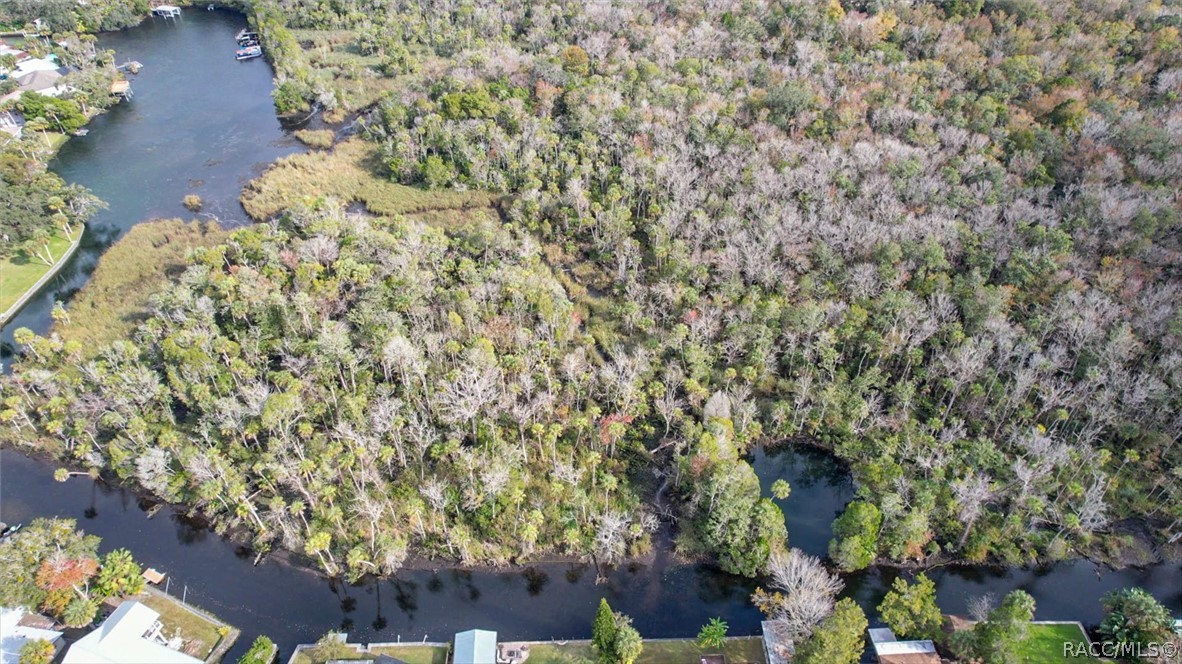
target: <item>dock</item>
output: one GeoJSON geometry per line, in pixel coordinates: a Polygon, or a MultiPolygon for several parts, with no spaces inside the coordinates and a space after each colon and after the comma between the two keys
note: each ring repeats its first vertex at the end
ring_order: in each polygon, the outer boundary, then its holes
{"type": "Polygon", "coordinates": [[[158,5],[152,8],[152,13],[156,16],[164,18],[180,18],[181,14],[181,8],[173,5],[158,5]]]}
{"type": "Polygon", "coordinates": [[[116,80],[111,83],[110,90],[110,94],[125,100],[130,100],[134,96],[129,82],[125,80],[116,80]]]}

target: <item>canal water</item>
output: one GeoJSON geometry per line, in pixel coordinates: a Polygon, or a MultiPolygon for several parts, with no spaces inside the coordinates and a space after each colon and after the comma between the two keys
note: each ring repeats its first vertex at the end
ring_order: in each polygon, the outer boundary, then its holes
{"type": "MultiPolygon", "coordinates": [[[[244,630],[228,661],[245,649],[256,634],[268,634],[287,654],[296,643],[313,641],[329,629],[344,629],[363,642],[446,640],[456,631],[475,627],[493,629],[510,639],[588,638],[598,599],[605,596],[613,607],[631,615],[642,634],[651,638],[692,636],[711,616],[726,619],[732,635],[759,633],[760,615],[748,599],[758,583],[726,574],[706,564],[682,564],[665,560],[652,565],[632,564],[605,571],[586,564],[546,564],[506,571],[431,569],[404,570],[391,579],[350,585],[328,580],[305,567],[269,557],[255,567],[253,554],[165,509],[148,518],[149,507],[129,491],[81,476],[59,484],[52,479],[54,466],[4,449],[0,454],[0,519],[13,524],[44,515],[76,518],[82,530],[103,537],[103,550],[125,546],[145,565],[167,572],[172,578],[170,590],[244,630]]],[[[1116,587],[1145,587],[1177,613],[1182,611],[1182,566],[1168,563],[1142,569],[1109,570],[1085,561],[1074,561],[1037,569],[945,567],[928,572],[937,584],[939,605],[947,612],[963,613],[969,600],[989,592],[997,597],[1021,587],[1037,599],[1039,619],[1073,619],[1095,624],[1101,617],[1100,596],[1116,587]]],[[[793,486],[792,495],[782,503],[792,545],[821,555],[829,538],[827,523],[853,491],[848,478],[831,458],[815,450],[785,446],[771,452],[757,451],[752,461],[765,484],[783,477],[793,486]]],[[[846,590],[871,616],[897,572],[887,567],[845,576],[846,590]]]]}
{"type": "MultiPolygon", "coordinates": [[[[129,491],[81,476],[59,484],[52,479],[54,466],[7,450],[0,451],[0,520],[15,524],[41,516],[73,517],[85,531],[103,537],[103,550],[126,546],[142,563],[170,574],[170,591],[242,628],[243,636],[226,661],[235,661],[257,634],[267,634],[281,646],[284,661],[296,643],[313,641],[329,629],[344,629],[360,642],[446,640],[458,629],[493,628],[509,639],[587,638],[599,597],[632,616],[646,638],[692,636],[710,617],[723,617],[733,634],[757,634],[760,616],[748,600],[757,583],[727,575],[708,565],[679,563],[662,554],[651,564],[633,564],[606,571],[585,564],[549,564],[505,571],[405,570],[392,579],[350,585],[329,581],[309,569],[270,557],[255,566],[253,554],[165,509],[149,517],[149,507],[129,491]]],[[[206,210],[233,224],[246,221],[236,199],[241,186],[273,159],[299,149],[275,120],[268,95],[271,71],[261,59],[238,64],[231,56],[233,34],[244,24],[236,14],[187,10],[182,21],[151,20],[140,27],[103,37],[99,45],[118,51],[118,61],[139,60],[146,68],[133,82],[137,98],[92,122],[90,135],[67,144],[52,167],[67,180],[88,186],[112,206],[93,221],[81,251],[54,284],[5,331],[5,341],[19,325],[45,333],[54,299],[67,299],[89,276],[100,253],[132,225],[153,216],[192,217],[179,204],[185,193],[198,193],[206,202],[206,210]]],[[[970,598],[1022,588],[1036,597],[1040,619],[1078,619],[1091,624],[1100,620],[1099,596],[1113,588],[1142,585],[1177,612],[1182,612],[1182,565],[1164,564],[1142,569],[1111,571],[1081,560],[1038,569],[946,567],[929,572],[937,583],[939,604],[946,612],[963,612],[970,598]]],[[[768,452],[757,450],[751,459],[767,493],[774,480],[784,478],[792,485],[791,497],[778,503],[785,513],[791,545],[823,556],[830,536],[829,524],[855,493],[850,477],[831,457],[811,449],[787,446],[768,452]]],[[[897,572],[887,567],[846,576],[846,589],[871,615],[897,572]]]]}
{"type": "Polygon", "coordinates": [[[0,362],[7,366],[11,360],[13,331],[23,326],[45,334],[55,300],[67,301],[89,279],[101,254],[133,225],[154,218],[218,218],[225,225],[242,225],[248,220],[237,199],[243,185],[277,158],[301,150],[298,142],[281,128],[270,99],[272,71],[263,58],[240,62],[234,59],[235,33],[244,26],[243,16],[230,12],[187,9],[180,20],[152,18],[135,28],[99,36],[99,48],[115,50],[117,64],[135,60],[145,65],[139,74],[130,76],[134,98],[93,119],[88,136],[69,139],[49,167],[68,182],[85,185],[109,205],[90,222],[79,249],[59,273],[0,333],[0,362]],[[200,215],[183,208],[182,198],[192,192],[204,200],[200,215]]]}

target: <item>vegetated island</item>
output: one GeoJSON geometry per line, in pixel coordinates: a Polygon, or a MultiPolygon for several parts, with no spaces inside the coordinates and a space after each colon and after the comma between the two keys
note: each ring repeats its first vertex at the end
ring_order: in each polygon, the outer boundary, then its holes
{"type": "Polygon", "coordinates": [[[283,161],[243,194],[267,221],[192,253],[187,268],[155,297],[147,320],[84,363],[60,338],[23,336],[25,356],[3,384],[5,435],[116,475],[253,535],[256,546],[301,549],[333,574],[391,573],[415,550],[464,562],[504,563],[557,552],[610,562],[647,551],[658,522],[653,496],[673,496],[680,552],[713,555],[727,571],[754,576],[787,554],[782,513],[761,491],[744,453],[762,441],[807,438],[849,464],[860,494],[835,524],[830,556],[844,570],[875,562],[1029,561],[1138,551],[1129,526],[1168,553],[1182,529],[1180,308],[1176,146],[1177,29],[1147,7],[1113,11],[1067,3],[922,5],[864,12],[836,3],[797,6],[755,2],[740,11],[710,12],[694,1],[673,7],[573,5],[528,8],[476,3],[463,13],[409,4],[375,15],[345,1],[332,9],[262,0],[250,12],[277,69],[276,108],[285,113],[362,114],[350,143],[283,161]],[[421,215],[456,208],[465,197],[496,212],[444,224],[421,215]],[[341,158],[351,165],[339,181],[314,175],[341,158]],[[370,215],[346,214],[344,201],[365,202],[370,215]]]}

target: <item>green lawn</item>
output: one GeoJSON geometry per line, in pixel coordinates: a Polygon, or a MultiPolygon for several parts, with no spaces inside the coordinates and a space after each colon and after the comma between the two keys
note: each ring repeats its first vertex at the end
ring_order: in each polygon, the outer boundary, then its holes
{"type": "MultiPolygon", "coordinates": [[[[0,261],[0,313],[5,312],[37,282],[51,268],[38,259],[21,254],[0,261]]],[[[61,234],[55,234],[50,241],[51,254],[60,260],[71,244],[70,240],[61,234]]]]}
{"type": "Polygon", "coordinates": [[[206,658],[221,638],[216,624],[187,609],[176,600],[160,596],[154,593],[148,593],[137,599],[159,613],[161,622],[163,626],[162,633],[165,638],[171,638],[179,633],[184,641],[184,652],[200,659],[206,658]]]}
{"type": "MultiPolygon", "coordinates": [[[[721,649],[701,650],[693,639],[645,641],[643,651],[636,664],[697,664],[701,655],[721,653],[726,656],[728,664],[764,664],[765,660],[762,640],[758,637],[729,638],[721,649]]],[[[596,661],[591,647],[586,641],[564,645],[552,644],[531,644],[529,664],[592,664],[596,661]]]]}
{"type": "Polygon", "coordinates": [[[392,646],[372,648],[372,652],[392,656],[405,661],[409,664],[447,664],[448,649],[444,647],[424,646],[392,646]]]}
{"type": "MultiPolygon", "coordinates": [[[[373,647],[370,653],[363,654],[354,647],[341,648],[332,654],[332,659],[343,660],[355,660],[372,659],[373,654],[383,654],[398,658],[410,664],[447,664],[448,648],[444,647],[415,645],[401,645],[397,646],[373,647]]],[[[292,660],[294,664],[323,664],[324,659],[315,659],[309,656],[307,650],[301,652],[292,660]]]]}
{"type": "Polygon", "coordinates": [[[1022,644],[1020,652],[1020,661],[1026,664],[1047,664],[1075,662],[1092,658],[1070,657],[1064,657],[1064,643],[1088,640],[1077,624],[1035,624],[1029,626],[1027,637],[1022,644]]]}

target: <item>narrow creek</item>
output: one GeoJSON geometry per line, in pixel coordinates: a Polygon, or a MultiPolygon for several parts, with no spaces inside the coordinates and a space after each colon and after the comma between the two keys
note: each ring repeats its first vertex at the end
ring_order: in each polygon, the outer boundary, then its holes
{"type": "MultiPolygon", "coordinates": [[[[349,585],[328,580],[306,568],[269,557],[256,566],[252,554],[165,509],[148,519],[148,506],[127,490],[83,477],[55,483],[52,464],[3,449],[0,453],[0,520],[15,524],[41,516],[73,517],[85,531],[102,536],[104,550],[125,546],[144,564],[170,573],[172,590],[244,630],[227,660],[233,662],[257,634],[267,634],[280,645],[284,660],[295,643],[312,641],[329,629],[345,629],[358,641],[447,640],[454,631],[475,627],[494,629],[513,639],[587,638],[599,596],[631,616],[646,637],[692,636],[710,617],[723,617],[733,634],[758,634],[760,615],[748,600],[757,583],[727,575],[706,564],[683,564],[662,552],[649,564],[630,564],[611,570],[600,584],[592,564],[545,564],[503,571],[406,569],[394,578],[349,585]]],[[[139,60],[146,68],[133,81],[135,99],[94,120],[89,136],[69,141],[51,167],[68,181],[88,186],[111,206],[92,221],[81,249],[52,284],[3,331],[3,361],[10,359],[12,330],[24,326],[41,333],[48,331],[53,301],[67,299],[88,280],[101,253],[131,226],[152,217],[193,217],[180,204],[185,193],[200,194],[205,210],[231,226],[247,221],[236,199],[243,184],[274,159],[301,149],[275,119],[269,97],[271,70],[262,59],[239,63],[232,59],[232,36],[244,23],[238,14],[189,10],[180,21],[150,20],[138,28],[100,37],[100,47],[117,50],[117,61],[139,60]]],[[[1036,597],[1040,619],[1078,619],[1090,624],[1100,620],[1099,596],[1111,589],[1134,585],[1145,587],[1176,612],[1182,612],[1182,564],[1112,571],[1084,560],[1033,569],[944,567],[932,571],[943,610],[962,613],[971,597],[1022,588],[1036,597]]],[[[785,512],[791,545],[823,556],[830,536],[829,524],[853,495],[852,480],[831,458],[814,450],[786,447],[771,452],[757,451],[752,460],[766,493],[774,480],[784,478],[793,486],[790,498],[778,502],[785,512]]],[[[890,568],[874,568],[846,577],[846,591],[871,614],[898,572],[890,568]]]]}

